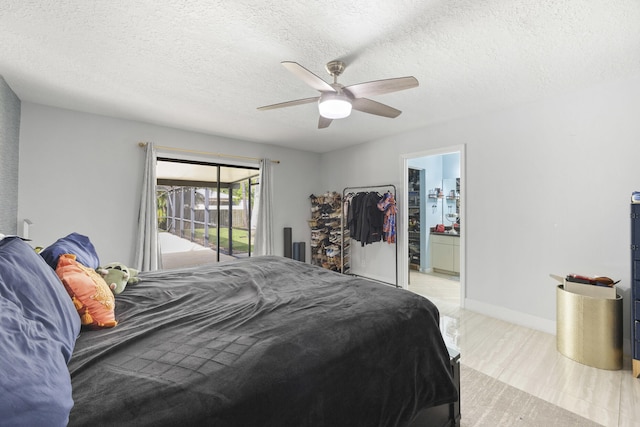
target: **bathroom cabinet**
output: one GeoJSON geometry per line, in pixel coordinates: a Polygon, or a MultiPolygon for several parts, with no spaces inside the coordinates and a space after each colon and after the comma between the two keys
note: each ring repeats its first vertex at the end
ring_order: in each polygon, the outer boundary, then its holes
{"type": "Polygon", "coordinates": [[[439,272],[460,274],[460,239],[458,235],[435,234],[430,234],[431,254],[431,266],[434,271],[439,272]]]}

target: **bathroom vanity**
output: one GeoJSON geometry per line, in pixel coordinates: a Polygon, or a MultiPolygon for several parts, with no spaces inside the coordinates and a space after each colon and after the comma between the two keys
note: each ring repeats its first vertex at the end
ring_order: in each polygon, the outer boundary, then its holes
{"type": "Polygon", "coordinates": [[[431,266],[433,271],[443,273],[451,273],[459,275],[460,271],[460,238],[459,234],[455,234],[431,232],[430,234],[431,260],[431,266]]]}

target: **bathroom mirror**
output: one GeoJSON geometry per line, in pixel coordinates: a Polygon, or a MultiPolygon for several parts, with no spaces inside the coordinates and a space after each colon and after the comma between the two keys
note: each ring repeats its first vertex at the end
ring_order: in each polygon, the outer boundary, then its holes
{"type": "Polygon", "coordinates": [[[459,228],[460,220],[460,178],[446,178],[442,180],[443,201],[441,206],[442,222],[446,227],[450,227],[457,223],[456,228],[459,228]]]}

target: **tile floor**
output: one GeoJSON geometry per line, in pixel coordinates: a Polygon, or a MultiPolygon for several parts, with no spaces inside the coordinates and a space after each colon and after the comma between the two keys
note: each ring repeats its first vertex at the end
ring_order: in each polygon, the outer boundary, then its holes
{"type": "MultiPolygon", "coordinates": [[[[217,252],[208,248],[179,237],[173,234],[166,232],[160,232],[159,237],[162,255],[163,269],[168,269],[197,266],[217,262],[217,252]]],[[[220,261],[234,260],[234,257],[220,253],[220,261]]]]}
{"type": "Polygon", "coordinates": [[[573,361],[557,352],[555,335],[526,328],[460,308],[459,303],[459,283],[456,277],[411,272],[410,290],[429,298],[438,306],[441,314],[441,327],[447,345],[457,348],[461,354],[461,363],[526,392],[608,427],[621,427],[640,426],[640,380],[632,377],[630,359],[625,355],[623,370],[610,371],[589,367],[573,361]]]}

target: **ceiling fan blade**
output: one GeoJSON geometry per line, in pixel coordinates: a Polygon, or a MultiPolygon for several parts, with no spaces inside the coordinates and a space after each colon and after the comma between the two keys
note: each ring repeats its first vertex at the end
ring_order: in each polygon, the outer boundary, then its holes
{"type": "Polygon", "coordinates": [[[329,127],[333,120],[328,118],[322,117],[324,116],[319,116],[318,127],[318,129],[321,129],[329,127]]]}
{"type": "Polygon", "coordinates": [[[352,108],[359,111],[367,113],[390,118],[394,118],[401,114],[401,111],[387,105],[365,98],[357,98],[352,101],[352,108]]]}
{"type": "Polygon", "coordinates": [[[420,84],[414,76],[409,76],[407,77],[393,78],[374,81],[351,85],[344,88],[344,89],[352,94],[354,98],[358,98],[379,95],[404,90],[416,87],[420,84]]]}
{"type": "Polygon", "coordinates": [[[275,104],[259,107],[256,109],[261,110],[265,110],[281,108],[299,105],[310,103],[318,101],[319,97],[310,97],[312,98],[307,98],[290,101],[275,104]]]}
{"type": "Polygon", "coordinates": [[[287,61],[283,61],[282,65],[297,77],[313,88],[321,92],[333,92],[337,91],[329,84],[315,74],[305,68],[299,64],[295,62],[287,61]]]}

